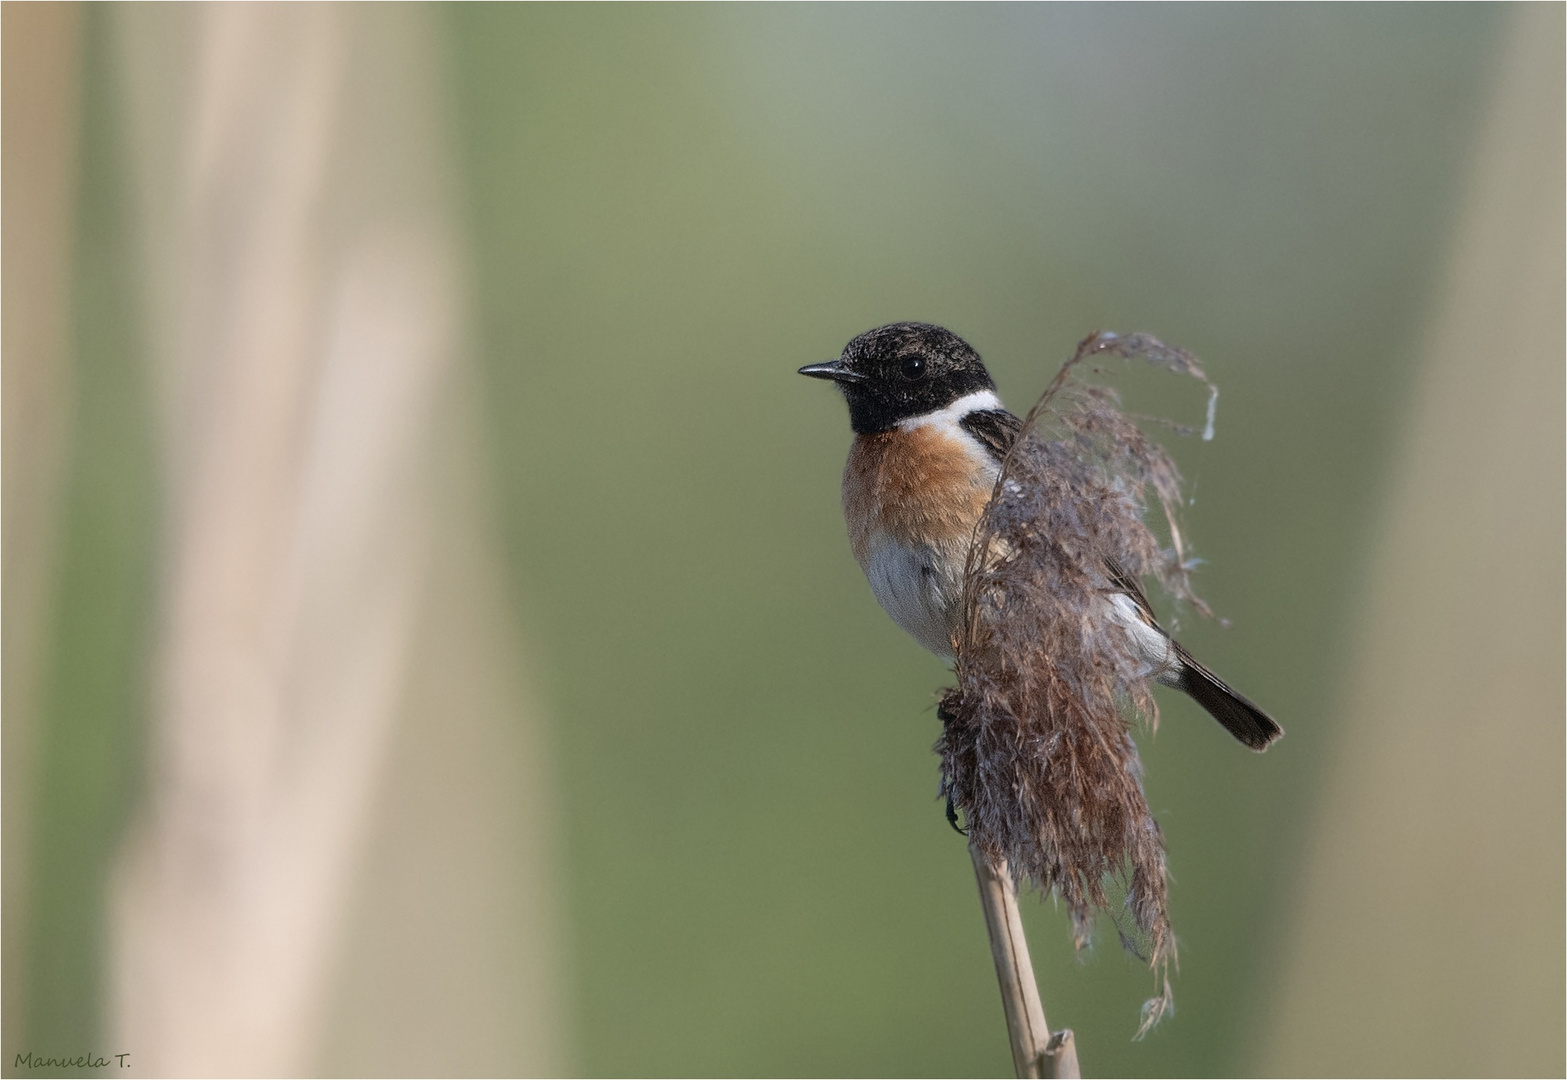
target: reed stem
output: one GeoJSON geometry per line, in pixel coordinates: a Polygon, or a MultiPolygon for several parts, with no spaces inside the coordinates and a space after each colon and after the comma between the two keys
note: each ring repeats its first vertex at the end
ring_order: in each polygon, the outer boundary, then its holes
{"type": "Polygon", "coordinates": [[[1004,859],[993,862],[971,842],[970,849],[1005,1013],[1017,1078],[1076,1078],[1081,1076],[1072,1032],[1067,1029],[1051,1034],[1041,1002],[1018,909],[1015,886],[1004,859]]]}

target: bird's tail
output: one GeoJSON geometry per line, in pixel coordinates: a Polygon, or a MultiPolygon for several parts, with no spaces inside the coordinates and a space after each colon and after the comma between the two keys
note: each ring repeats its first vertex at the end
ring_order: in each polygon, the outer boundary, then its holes
{"type": "Polygon", "coordinates": [[[1284,733],[1279,725],[1256,705],[1227,685],[1177,643],[1173,642],[1181,667],[1173,682],[1174,687],[1190,696],[1241,742],[1255,751],[1261,752],[1284,733]]]}

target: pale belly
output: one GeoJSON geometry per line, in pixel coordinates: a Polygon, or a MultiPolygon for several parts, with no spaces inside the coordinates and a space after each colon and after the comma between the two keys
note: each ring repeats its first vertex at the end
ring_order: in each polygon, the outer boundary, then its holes
{"type": "Polygon", "coordinates": [[[952,632],[959,613],[966,544],[956,542],[943,545],[908,544],[897,541],[882,531],[871,536],[862,565],[874,595],[888,615],[926,649],[947,660],[953,657],[952,632]]]}

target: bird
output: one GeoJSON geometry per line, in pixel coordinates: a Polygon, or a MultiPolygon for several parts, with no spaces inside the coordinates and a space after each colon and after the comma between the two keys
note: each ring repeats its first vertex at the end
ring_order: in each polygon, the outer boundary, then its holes
{"type": "MultiPolygon", "coordinates": [[[[930,323],[898,322],[874,328],[851,339],[836,360],[800,367],[799,374],[833,382],[846,397],[854,438],[843,475],[842,502],[851,548],[881,608],[925,649],[951,663],[956,627],[962,616],[962,588],[968,552],[1010,446],[1022,431],[1022,421],[1003,407],[994,382],[976,350],[954,332],[930,323]]],[[[1225,683],[1162,628],[1139,582],[1111,557],[1097,571],[1106,581],[1107,616],[1124,628],[1149,677],[1192,698],[1240,742],[1259,753],[1284,733],[1266,712],[1225,683]]]]}

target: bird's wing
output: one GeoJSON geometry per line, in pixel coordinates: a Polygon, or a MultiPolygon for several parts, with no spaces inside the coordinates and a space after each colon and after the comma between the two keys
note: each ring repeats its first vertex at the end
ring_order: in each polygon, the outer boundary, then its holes
{"type": "MultiPolygon", "coordinates": [[[[1114,557],[1105,557],[1104,567],[1112,593],[1125,594],[1137,617],[1153,634],[1134,632],[1134,638],[1142,638],[1152,658],[1157,655],[1161,670],[1157,679],[1188,694],[1246,746],[1260,752],[1284,733],[1277,723],[1255,704],[1229,687],[1189,653],[1161,627],[1138,578],[1114,557]]],[[[999,465],[1022,430],[1022,421],[1003,409],[970,412],[959,421],[962,427],[985,447],[999,465]]]]}
{"type": "Polygon", "coordinates": [[[961,418],[959,423],[962,428],[981,443],[999,465],[1022,429],[1022,421],[1005,409],[971,411],[961,418]]]}

